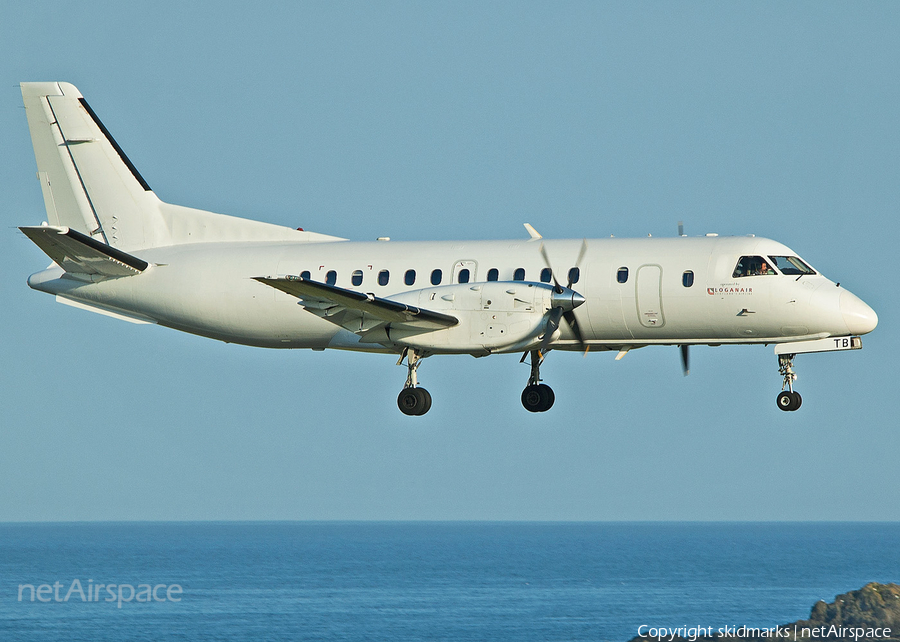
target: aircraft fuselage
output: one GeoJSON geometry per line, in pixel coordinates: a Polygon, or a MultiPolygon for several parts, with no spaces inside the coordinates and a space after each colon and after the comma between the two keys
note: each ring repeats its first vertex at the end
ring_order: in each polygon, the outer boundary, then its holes
{"type": "MultiPolygon", "coordinates": [[[[539,247],[543,242],[557,278],[564,283],[578,256],[583,240],[546,241],[357,242],[291,243],[284,242],[191,244],[143,250],[140,255],[152,264],[150,269],[134,277],[84,281],[65,274],[55,267],[32,276],[28,283],[35,288],[184,331],[224,341],[270,348],[333,348],[396,352],[393,348],[377,343],[361,343],[358,335],[305,311],[294,297],[254,281],[252,277],[296,275],[385,298],[427,301],[429,310],[453,312],[459,303],[442,298],[449,288],[471,290],[482,284],[506,283],[502,293],[548,277],[539,247]],[[468,283],[459,288],[461,270],[468,270],[468,283]]],[[[865,333],[874,328],[877,318],[865,302],[820,274],[788,275],[780,273],[734,277],[735,265],[742,256],[797,256],[781,243],[758,237],[675,237],[677,238],[588,239],[574,288],[587,302],[574,311],[587,344],[594,348],[618,348],[623,345],[753,343],[777,343],[865,333]]],[[[513,311],[482,305],[478,316],[500,327],[513,311]]],[[[581,349],[570,329],[563,324],[553,349],[581,349]]],[[[472,352],[473,343],[432,347],[431,353],[472,352]]],[[[482,353],[511,351],[494,341],[482,353]]]]}

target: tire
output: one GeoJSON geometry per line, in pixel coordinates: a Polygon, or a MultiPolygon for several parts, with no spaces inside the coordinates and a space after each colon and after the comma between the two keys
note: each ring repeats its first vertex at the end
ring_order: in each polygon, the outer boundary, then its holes
{"type": "Polygon", "coordinates": [[[430,394],[426,389],[422,388],[415,388],[419,393],[422,399],[422,406],[420,412],[416,413],[420,416],[426,414],[430,409],[432,405],[432,398],[430,394]]]}
{"type": "Polygon", "coordinates": [[[536,385],[528,385],[523,391],[521,397],[521,401],[524,408],[530,412],[541,412],[543,403],[545,402],[545,395],[541,393],[540,386],[536,385]]]}
{"type": "Polygon", "coordinates": [[[421,393],[419,388],[405,388],[399,393],[397,401],[400,411],[409,416],[417,416],[424,413],[422,409],[425,404],[425,397],[421,393]]]}
{"type": "Polygon", "coordinates": [[[799,409],[802,404],[802,399],[801,395],[797,392],[793,392],[794,399],[794,403],[792,408],[790,408],[791,411],[795,411],[799,409]]]}
{"type": "Polygon", "coordinates": [[[552,389],[545,384],[539,384],[537,385],[529,385],[523,391],[521,398],[522,403],[526,410],[530,412],[544,412],[550,409],[555,401],[555,395],[552,389]]]}
{"type": "Polygon", "coordinates": [[[542,395],[543,401],[540,411],[544,412],[550,409],[553,405],[555,401],[555,394],[552,389],[552,388],[545,384],[540,384],[537,386],[541,395],[542,395]]]}
{"type": "Polygon", "coordinates": [[[795,401],[794,398],[794,393],[787,391],[783,391],[776,397],[776,403],[779,409],[783,411],[789,411],[794,410],[795,401]]]}

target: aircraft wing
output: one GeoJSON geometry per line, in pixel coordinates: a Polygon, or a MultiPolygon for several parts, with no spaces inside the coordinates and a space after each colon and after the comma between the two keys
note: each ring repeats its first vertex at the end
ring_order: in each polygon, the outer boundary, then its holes
{"type": "Polygon", "coordinates": [[[145,271],[149,264],[145,261],[108,245],[68,227],[46,226],[18,228],[49,256],[55,262],[68,272],[83,274],[94,274],[112,277],[130,276],[145,271]]]}
{"type": "Polygon", "coordinates": [[[455,326],[460,322],[456,317],[377,297],[373,295],[346,289],[294,276],[281,277],[253,277],[258,281],[296,297],[301,300],[301,305],[312,313],[335,323],[353,332],[364,333],[379,325],[387,323],[429,331],[455,326]]]}

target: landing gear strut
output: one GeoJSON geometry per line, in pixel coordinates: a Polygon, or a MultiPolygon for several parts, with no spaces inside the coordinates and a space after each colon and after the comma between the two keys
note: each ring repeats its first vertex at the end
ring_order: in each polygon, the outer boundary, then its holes
{"type": "Polygon", "coordinates": [[[777,395],[776,402],[778,408],[784,411],[795,411],[801,407],[802,399],[799,393],[794,391],[792,385],[797,377],[793,370],[793,361],[795,354],[778,355],[779,365],[779,371],[783,378],[782,392],[777,395]]]}
{"type": "Polygon", "coordinates": [[[404,358],[407,360],[408,374],[406,383],[403,389],[399,394],[397,402],[400,410],[405,414],[411,416],[421,416],[428,412],[432,404],[432,398],[429,392],[423,388],[418,387],[417,380],[417,369],[425,355],[413,349],[405,348],[397,364],[401,366],[404,358]]]}
{"type": "MultiPolygon", "coordinates": [[[[529,378],[528,383],[522,394],[521,399],[522,403],[526,410],[533,412],[543,412],[549,410],[552,406],[555,400],[555,395],[552,389],[548,385],[540,383],[540,374],[539,370],[544,358],[540,350],[531,350],[531,374],[529,378]]],[[[526,354],[522,359],[524,361],[526,354]]]]}

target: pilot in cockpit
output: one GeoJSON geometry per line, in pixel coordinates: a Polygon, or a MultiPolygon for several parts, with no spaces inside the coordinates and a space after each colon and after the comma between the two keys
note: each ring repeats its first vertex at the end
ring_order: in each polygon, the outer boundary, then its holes
{"type": "Polygon", "coordinates": [[[762,275],[772,275],[776,274],[774,270],[768,266],[766,261],[762,260],[761,264],[759,266],[759,270],[755,274],[762,275]]]}

